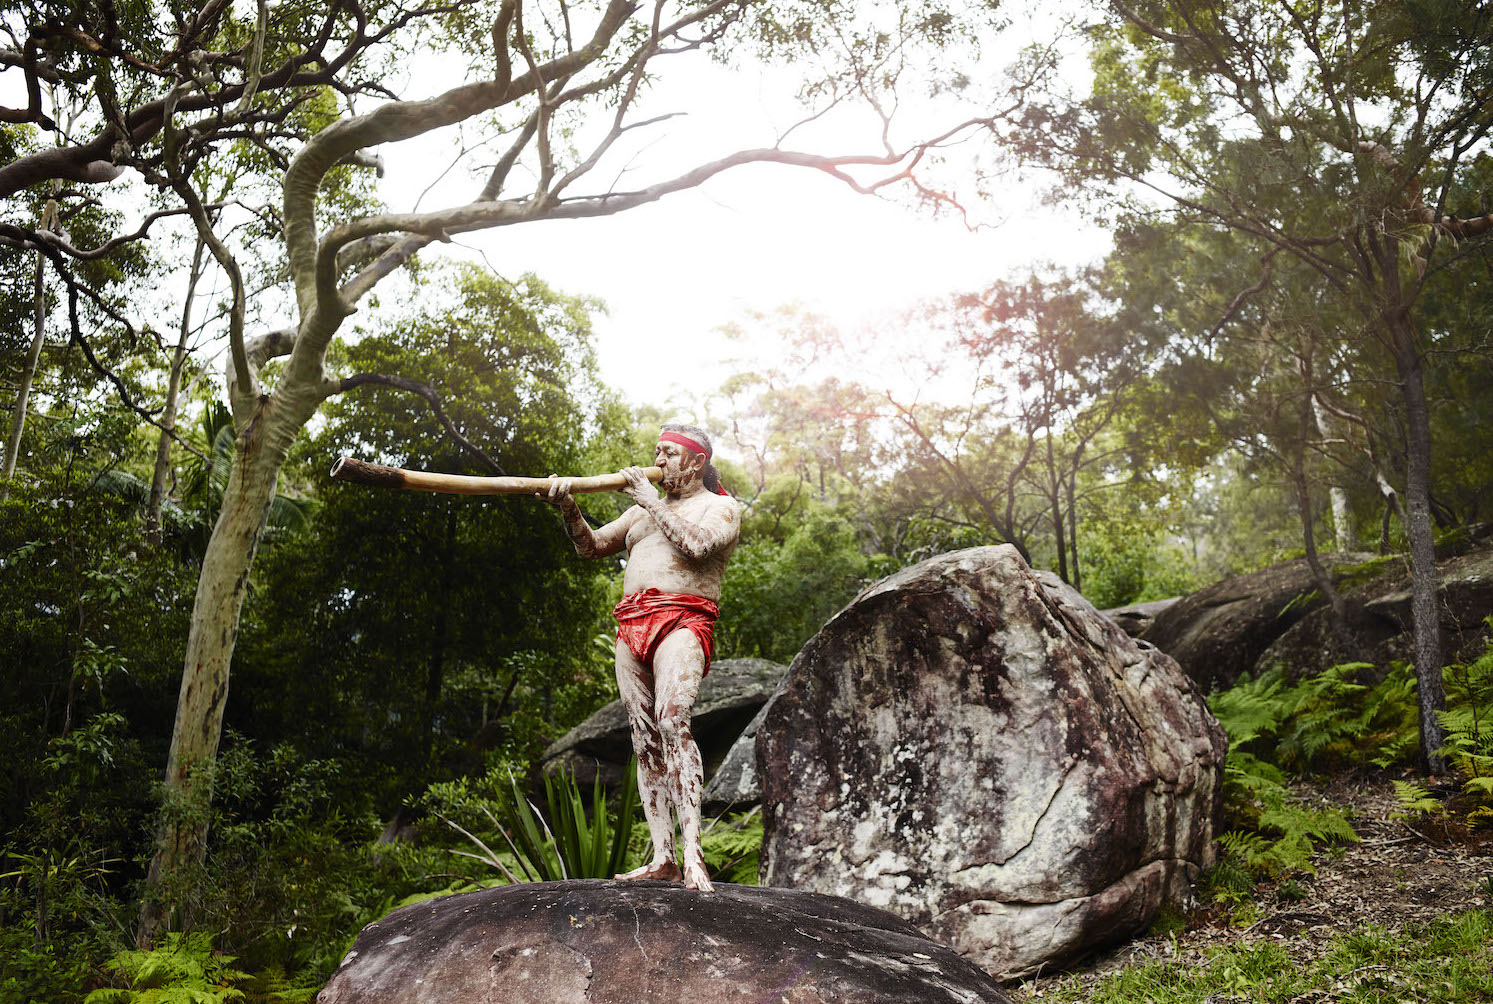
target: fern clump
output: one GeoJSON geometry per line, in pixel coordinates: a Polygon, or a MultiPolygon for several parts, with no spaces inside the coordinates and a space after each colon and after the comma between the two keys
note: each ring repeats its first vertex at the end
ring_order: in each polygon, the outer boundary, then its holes
{"type": "Polygon", "coordinates": [[[250,978],[249,974],[232,968],[234,957],[215,953],[209,935],[171,933],[159,947],[147,951],[129,950],[116,954],[104,967],[127,982],[127,987],[96,989],[85,998],[85,1004],[225,1004],[229,1001],[242,1001],[246,994],[231,984],[250,978]]]}
{"type": "MultiPolygon", "coordinates": [[[[1471,664],[1460,664],[1448,667],[1445,678],[1448,708],[1438,716],[1447,737],[1441,751],[1460,777],[1468,826],[1493,825],[1493,640],[1484,654],[1471,664]]],[[[1488,618],[1489,628],[1493,631],[1493,618],[1488,618]]]]}
{"type": "Polygon", "coordinates": [[[757,885],[761,847],[765,835],[759,808],[754,808],[751,812],[715,819],[702,835],[702,847],[708,868],[713,878],[736,884],[757,885]]]}
{"type": "Polygon", "coordinates": [[[1210,697],[1210,708],[1230,737],[1230,751],[1244,750],[1294,772],[1369,762],[1385,767],[1405,762],[1415,750],[1419,732],[1414,673],[1411,666],[1396,661],[1384,679],[1376,683],[1363,682],[1374,666],[1364,663],[1341,664],[1288,686],[1281,667],[1272,668],[1257,679],[1245,678],[1233,688],[1210,697]]]}

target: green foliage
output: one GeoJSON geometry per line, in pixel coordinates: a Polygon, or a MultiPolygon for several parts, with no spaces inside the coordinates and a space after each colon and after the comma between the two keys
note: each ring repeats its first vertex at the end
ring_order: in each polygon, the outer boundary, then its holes
{"type": "Polygon", "coordinates": [[[493,769],[476,786],[464,781],[432,785],[420,802],[479,849],[479,853],[455,849],[453,853],[484,862],[496,870],[510,883],[585,878],[610,878],[626,869],[629,839],[637,811],[636,762],[633,758],[624,770],[622,788],[615,811],[609,806],[607,793],[598,775],[593,784],[588,806],[573,772],[565,770],[543,776],[547,813],[541,813],[524,794],[511,771],[504,784],[493,769]],[[468,816],[480,813],[491,827],[487,840],[441,813],[442,808],[468,816]],[[496,853],[490,845],[501,839],[510,854],[496,853]]]}
{"type": "Polygon", "coordinates": [[[231,968],[234,957],[217,954],[213,949],[210,937],[204,934],[184,935],[174,933],[168,935],[161,945],[148,951],[128,950],[118,954],[106,965],[126,982],[127,987],[98,989],[88,995],[84,1004],[220,1004],[245,998],[243,991],[232,987],[233,983],[248,977],[247,973],[231,968]]]}
{"type": "Polygon", "coordinates": [[[757,885],[761,847],[764,835],[760,807],[749,812],[716,819],[702,832],[702,849],[712,878],[737,884],[757,885]]]}
{"type": "Polygon", "coordinates": [[[116,953],[103,967],[114,974],[114,981],[126,985],[93,990],[84,1000],[84,1004],[226,1004],[231,1001],[241,1004],[310,1004],[318,992],[318,986],[295,986],[278,966],[253,974],[232,967],[236,957],[215,952],[209,935],[171,933],[152,950],[126,950],[116,953]]]}
{"type": "Polygon", "coordinates": [[[1393,676],[1375,688],[1352,683],[1350,677],[1365,666],[1337,666],[1290,688],[1277,669],[1210,697],[1210,707],[1230,738],[1224,777],[1225,806],[1231,828],[1218,838],[1219,858],[1202,883],[1217,901],[1238,904],[1247,899],[1260,881],[1278,881],[1297,871],[1313,872],[1312,858],[1319,846],[1355,842],[1358,838],[1342,809],[1331,806],[1310,806],[1295,798],[1287,787],[1283,768],[1303,768],[1314,759],[1341,759],[1363,748],[1382,749],[1386,740],[1372,728],[1388,720],[1403,726],[1405,689],[1393,676]]]}
{"type": "Polygon", "coordinates": [[[1445,809],[1441,801],[1433,796],[1429,790],[1417,783],[1396,779],[1392,784],[1400,811],[1400,818],[1405,818],[1422,815],[1444,816],[1445,809]]]}
{"type": "MultiPolygon", "coordinates": [[[[1382,768],[1405,763],[1416,749],[1419,720],[1412,668],[1397,662],[1383,678],[1372,683],[1372,665],[1342,664],[1289,686],[1278,668],[1211,696],[1209,705],[1229,736],[1230,749],[1225,768],[1225,802],[1232,828],[1219,838],[1220,856],[1204,883],[1217,900],[1236,903],[1246,899],[1258,881],[1279,879],[1295,871],[1312,871],[1311,858],[1318,845],[1356,840],[1351,825],[1336,807],[1309,807],[1294,799],[1285,784],[1286,772],[1371,762],[1382,768]]],[[[1493,739],[1489,725],[1493,699],[1493,648],[1473,664],[1448,666],[1444,672],[1449,708],[1440,716],[1448,737],[1443,751],[1462,777],[1461,804],[1470,825],[1493,819],[1493,739]]],[[[1421,785],[1397,779],[1395,789],[1402,814],[1447,818],[1447,806],[1421,785]]]]}
{"type": "Polygon", "coordinates": [[[1493,997],[1493,911],[1475,910],[1407,926],[1404,931],[1391,933],[1371,927],[1332,939],[1323,954],[1302,965],[1282,946],[1270,941],[1237,944],[1207,949],[1200,960],[1184,959],[1128,965],[1086,989],[1075,978],[1043,991],[1044,1000],[1083,1001],[1087,1004],[1194,1004],[1201,1001],[1248,1001],[1277,1004],[1320,999],[1362,1004],[1412,1000],[1438,1004],[1465,1004],[1493,997]]]}
{"type": "Polygon", "coordinates": [[[1312,857],[1320,845],[1355,842],[1359,839],[1341,809],[1330,806],[1312,807],[1293,797],[1276,768],[1245,753],[1230,753],[1225,766],[1225,806],[1233,828],[1218,837],[1219,857],[1202,882],[1218,902],[1238,903],[1248,898],[1258,882],[1281,879],[1295,872],[1314,872],[1312,857]]]}
{"type": "Polygon", "coordinates": [[[329,973],[341,956],[344,939],[369,920],[388,896],[408,887],[397,863],[369,852],[380,825],[366,803],[344,793],[343,765],[333,760],[308,758],[287,743],[267,749],[230,730],[213,773],[214,793],[207,860],[200,866],[185,871],[163,892],[177,904],[176,923],[211,936],[218,946],[242,958],[250,969],[276,966],[295,972],[329,973]]]}
{"type": "MultiPolygon", "coordinates": [[[[106,952],[96,935],[38,940],[33,930],[17,926],[0,926],[0,1004],[81,1004],[89,988],[98,985],[91,967],[93,960],[106,952]]],[[[0,908],[9,908],[14,901],[0,894],[0,908]]]]}
{"type": "MultiPolygon", "coordinates": [[[[1447,735],[1442,753],[1460,776],[1467,821],[1470,825],[1493,825],[1493,640],[1489,641],[1487,651],[1471,664],[1459,664],[1448,667],[1445,676],[1448,708],[1437,716],[1447,735]]],[[[1488,627],[1493,630],[1493,618],[1489,618],[1488,627]]]]}
{"type": "Polygon", "coordinates": [[[1418,726],[1413,668],[1399,662],[1377,683],[1359,682],[1374,669],[1369,664],[1354,663],[1335,666],[1292,686],[1285,683],[1283,669],[1274,668],[1255,678],[1243,677],[1235,687],[1210,697],[1210,707],[1229,735],[1231,751],[1253,751],[1284,768],[1298,770],[1368,761],[1384,766],[1401,762],[1414,751],[1418,726]]]}
{"type": "MultiPolygon", "coordinates": [[[[524,498],[472,498],[378,491],[323,479],[330,459],[344,453],[413,468],[479,474],[492,473],[447,436],[421,397],[369,385],[328,405],[325,425],[296,454],[318,483],[318,503],[305,533],[282,542],[261,560],[235,659],[235,694],[255,710],[241,724],[271,741],[289,740],[314,756],[344,756],[361,761],[382,812],[393,813],[407,794],[435,779],[482,770],[488,754],[523,763],[606,700],[612,675],[610,662],[596,659],[591,639],[606,626],[616,563],[577,558],[552,507],[524,498]]],[[[339,348],[341,365],[361,371],[417,375],[438,390],[453,424],[507,470],[518,472],[589,470],[590,426],[617,422],[613,405],[591,375],[590,302],[562,295],[530,276],[513,284],[467,268],[441,269],[402,306],[402,323],[367,331],[358,342],[339,348]]],[[[602,509],[613,504],[605,498],[584,503],[602,509]]]]}
{"type": "Polygon", "coordinates": [[[743,517],[743,541],[734,554],[723,587],[721,602],[722,616],[717,629],[717,657],[755,656],[789,662],[804,643],[863,586],[871,563],[862,552],[857,532],[845,515],[812,497],[809,486],[797,477],[783,477],[772,481],[743,517]]]}

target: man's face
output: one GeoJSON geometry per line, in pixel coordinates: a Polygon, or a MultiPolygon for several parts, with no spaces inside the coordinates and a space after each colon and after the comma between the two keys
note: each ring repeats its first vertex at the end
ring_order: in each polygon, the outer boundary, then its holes
{"type": "Polygon", "coordinates": [[[655,464],[663,470],[661,485],[666,492],[676,490],[686,484],[693,473],[703,468],[703,459],[680,445],[669,441],[659,441],[656,449],[655,464]]]}

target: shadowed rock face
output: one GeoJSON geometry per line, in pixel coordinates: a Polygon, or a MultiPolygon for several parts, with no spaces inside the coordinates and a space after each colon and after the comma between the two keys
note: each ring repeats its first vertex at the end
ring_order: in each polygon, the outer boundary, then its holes
{"type": "MultiPolygon", "coordinates": [[[[1229,578],[1185,597],[1158,613],[1140,636],[1174,658],[1203,691],[1229,688],[1246,672],[1253,671],[1261,654],[1303,616],[1326,602],[1318,593],[1306,559],[1294,559],[1245,575],[1229,578]]],[[[1329,569],[1346,561],[1366,560],[1371,555],[1345,555],[1323,557],[1329,569]]]]}
{"type": "MultiPolygon", "coordinates": [[[[778,685],[786,669],[784,665],[755,657],[714,661],[701,686],[692,714],[693,735],[700,749],[706,778],[710,778],[725,758],[729,750],[778,685]]],[[[605,783],[616,783],[632,752],[630,731],[626,713],[620,701],[612,701],[547,748],[540,763],[547,774],[564,767],[573,770],[581,784],[589,784],[599,773],[605,783]]]]}
{"type": "Polygon", "coordinates": [[[771,698],[763,706],[731,747],[707,785],[703,794],[703,806],[707,813],[716,815],[732,810],[743,811],[759,804],[761,800],[761,785],[756,769],[756,735],[771,705],[771,698]]]}
{"type": "Polygon", "coordinates": [[[1160,612],[1179,602],[1180,596],[1134,604],[1099,611],[1114,621],[1130,637],[1142,637],[1160,612]]]}
{"type": "Polygon", "coordinates": [[[404,907],[364,929],[336,975],[317,997],[318,1004],[668,1004],[716,1001],[869,1004],[1010,1004],[1009,998],[979,969],[894,916],[852,902],[803,892],[723,885],[706,895],[673,884],[570,881],[500,887],[404,907]]]}
{"type": "MultiPolygon", "coordinates": [[[[1392,660],[1413,661],[1412,586],[1404,558],[1397,556],[1376,561],[1372,579],[1343,588],[1347,621],[1345,633],[1334,629],[1326,606],[1310,612],[1281,635],[1259,657],[1254,668],[1257,675],[1280,664],[1290,679],[1316,674],[1332,666],[1352,662],[1372,663],[1375,668],[1365,673],[1366,678],[1383,678],[1392,660]]],[[[1484,619],[1493,613],[1493,547],[1482,541],[1475,551],[1438,561],[1438,609],[1448,662],[1471,662],[1483,654],[1490,634],[1484,619]]]]}
{"type": "Polygon", "coordinates": [[[892,910],[1002,979],[1062,964],[1146,926],[1164,901],[1182,896],[1199,870],[1209,864],[1226,739],[1195,687],[1170,657],[1131,638],[1055,577],[1030,571],[1012,546],[957,551],[904,570],[868,589],[829,622],[796,658],[758,733],[758,766],[763,785],[763,883],[844,896],[892,910]]]}

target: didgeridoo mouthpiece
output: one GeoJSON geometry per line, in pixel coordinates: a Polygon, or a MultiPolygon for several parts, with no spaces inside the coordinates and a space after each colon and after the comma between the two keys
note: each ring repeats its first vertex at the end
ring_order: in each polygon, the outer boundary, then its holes
{"type": "MultiPolygon", "coordinates": [[[[329,474],[332,478],[362,485],[437,493],[476,495],[528,495],[547,492],[551,484],[550,478],[503,476],[469,476],[410,470],[365,462],[345,455],[335,462],[329,474]]],[[[571,493],[593,493],[619,490],[625,486],[627,480],[619,473],[571,478],[571,493]]],[[[646,467],[642,471],[650,482],[657,483],[663,478],[660,467],[646,467]]]]}

